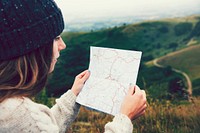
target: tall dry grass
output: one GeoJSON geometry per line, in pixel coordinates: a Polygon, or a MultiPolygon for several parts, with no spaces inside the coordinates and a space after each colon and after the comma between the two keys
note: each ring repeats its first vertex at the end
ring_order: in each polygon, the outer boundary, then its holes
{"type": "MultiPolygon", "coordinates": [[[[196,133],[200,132],[200,98],[196,98],[190,103],[186,102],[179,105],[175,104],[173,104],[169,101],[164,100],[162,101],[157,101],[159,100],[154,101],[151,99],[148,100],[149,104],[147,109],[145,115],[134,121],[133,122],[134,129],[133,133],[196,133]]],[[[81,107],[80,112],[77,118],[69,130],[68,133],[103,133],[104,131],[104,127],[107,122],[112,121],[112,116],[103,113],[85,109],[85,108],[81,107]]]]}
{"type": "Polygon", "coordinates": [[[147,133],[145,132],[152,133],[198,133],[200,130],[200,99],[193,99],[193,102],[191,103],[186,102],[185,104],[175,105],[168,101],[158,102],[160,101],[150,101],[149,106],[146,112],[145,116],[142,117],[134,122],[134,132],[141,133],[147,133]]]}

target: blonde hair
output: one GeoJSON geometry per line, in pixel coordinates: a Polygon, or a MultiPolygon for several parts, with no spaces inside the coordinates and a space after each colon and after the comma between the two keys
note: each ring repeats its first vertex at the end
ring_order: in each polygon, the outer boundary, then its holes
{"type": "Polygon", "coordinates": [[[11,97],[15,97],[24,96],[29,97],[33,96],[39,92],[43,89],[46,83],[52,59],[53,47],[53,41],[49,43],[44,45],[44,46],[37,49],[25,55],[10,60],[0,61],[0,102],[4,101],[6,99],[11,97]]]}

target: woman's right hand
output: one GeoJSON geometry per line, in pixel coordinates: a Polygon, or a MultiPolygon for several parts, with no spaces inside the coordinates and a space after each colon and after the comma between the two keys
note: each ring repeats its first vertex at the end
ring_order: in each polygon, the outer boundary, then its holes
{"type": "Polygon", "coordinates": [[[86,81],[89,77],[90,76],[90,72],[87,70],[84,71],[76,76],[76,77],[71,90],[72,90],[73,94],[74,93],[77,97],[78,95],[82,89],[86,81]]]}
{"type": "Polygon", "coordinates": [[[140,90],[140,88],[139,87],[135,85],[135,86],[130,87],[130,88],[126,96],[125,97],[121,106],[121,110],[120,111],[121,113],[126,115],[132,120],[137,118],[145,113],[145,110],[147,106],[146,103],[146,94],[144,90],[140,90]]]}

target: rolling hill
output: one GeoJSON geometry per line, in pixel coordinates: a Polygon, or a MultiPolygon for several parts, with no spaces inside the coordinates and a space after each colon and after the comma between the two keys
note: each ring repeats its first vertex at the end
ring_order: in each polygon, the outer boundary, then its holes
{"type": "Polygon", "coordinates": [[[159,57],[158,63],[163,65],[168,66],[168,65],[172,67],[183,71],[187,73],[192,80],[194,80],[200,78],[200,63],[199,59],[200,51],[200,44],[198,45],[193,45],[184,49],[171,53],[167,54],[167,55],[160,58],[159,57]]]}
{"type": "Polygon", "coordinates": [[[193,88],[194,95],[195,95],[199,94],[200,88],[200,82],[199,84],[200,76],[200,64],[199,60],[200,50],[200,43],[199,45],[195,45],[189,46],[187,48],[179,50],[179,51],[174,52],[170,53],[165,56],[162,57],[158,59],[158,64],[160,64],[164,66],[171,66],[171,67],[186,73],[189,77],[192,82],[193,86],[192,88],[193,88]]]}
{"type": "MultiPolygon", "coordinates": [[[[164,56],[172,52],[174,52],[187,47],[193,45],[199,44],[200,40],[200,16],[188,16],[190,17],[167,19],[155,21],[146,21],[146,22],[128,25],[124,24],[123,26],[106,29],[98,31],[93,31],[85,33],[72,33],[66,32],[61,35],[67,46],[67,47],[63,52],[62,50],[61,56],[51,77],[49,80],[47,87],[47,92],[49,96],[58,96],[70,88],[73,82],[75,76],[83,70],[88,68],[89,60],[89,47],[92,46],[107,47],[123,49],[132,50],[138,50],[143,52],[142,60],[139,73],[138,78],[137,84],[148,91],[150,96],[158,98],[162,98],[167,96],[169,84],[169,81],[176,77],[182,77],[176,73],[170,72],[166,69],[157,68],[154,66],[146,66],[145,63],[156,58],[164,56]]],[[[190,75],[195,79],[194,84],[196,84],[199,79],[199,73],[197,67],[195,73],[191,70],[186,70],[188,73],[192,72],[190,75]]],[[[195,57],[187,60],[192,60],[193,66],[198,66],[199,64],[195,57]]]]}

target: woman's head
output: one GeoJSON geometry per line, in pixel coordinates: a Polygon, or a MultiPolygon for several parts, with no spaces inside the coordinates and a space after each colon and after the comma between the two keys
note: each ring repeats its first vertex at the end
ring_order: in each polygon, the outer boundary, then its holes
{"type": "Polygon", "coordinates": [[[0,102],[9,97],[18,96],[31,96],[35,94],[41,90],[44,86],[46,82],[48,73],[53,71],[56,60],[59,55],[59,51],[65,48],[65,44],[59,36],[62,31],[64,27],[63,17],[60,10],[57,6],[53,0],[33,0],[35,1],[14,0],[6,1],[0,0],[0,102]]]}
{"type": "Polygon", "coordinates": [[[49,42],[54,40],[64,29],[64,23],[61,11],[53,0],[0,0],[0,60],[5,60],[20,56],[28,53],[34,50],[43,46],[49,42]]]}

